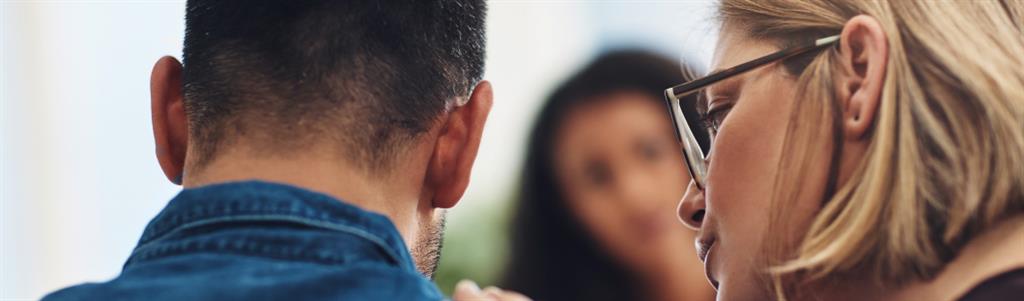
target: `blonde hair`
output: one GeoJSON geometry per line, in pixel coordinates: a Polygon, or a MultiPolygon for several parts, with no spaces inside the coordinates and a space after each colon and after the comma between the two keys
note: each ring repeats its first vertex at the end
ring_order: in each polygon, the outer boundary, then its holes
{"type": "Polygon", "coordinates": [[[847,20],[858,15],[868,15],[878,20],[887,36],[889,49],[884,86],[865,157],[846,182],[828,189],[820,209],[805,232],[793,231],[787,210],[800,191],[800,175],[811,169],[806,158],[816,156],[833,161],[830,186],[834,185],[841,138],[838,102],[833,94],[833,71],[839,70],[837,49],[824,50],[798,69],[790,69],[797,78],[798,96],[779,168],[769,228],[772,235],[799,233],[800,237],[766,239],[768,273],[764,274],[779,299],[808,297],[842,281],[853,279],[894,287],[935,276],[970,239],[1008,217],[1024,214],[1024,20],[1024,5],[1018,1],[809,1],[722,0],[718,13],[724,25],[742,29],[750,38],[768,40],[781,47],[839,33],[847,20]],[[836,143],[832,153],[806,147],[821,144],[820,137],[832,137],[836,143]],[[804,292],[792,289],[799,284],[804,292]]]}

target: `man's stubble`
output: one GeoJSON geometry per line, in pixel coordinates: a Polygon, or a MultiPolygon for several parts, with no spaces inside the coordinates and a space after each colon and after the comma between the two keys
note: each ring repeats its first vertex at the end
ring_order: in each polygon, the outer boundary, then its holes
{"type": "Polygon", "coordinates": [[[446,217],[447,211],[445,210],[430,222],[422,223],[416,242],[411,251],[411,255],[419,272],[429,279],[433,279],[440,260],[446,221],[446,217]]]}

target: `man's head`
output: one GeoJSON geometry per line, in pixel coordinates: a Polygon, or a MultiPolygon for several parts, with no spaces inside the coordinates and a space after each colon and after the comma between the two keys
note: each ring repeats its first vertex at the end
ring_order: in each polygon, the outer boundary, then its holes
{"type": "Polygon", "coordinates": [[[406,143],[429,128],[453,98],[466,97],[482,76],[484,55],[484,5],[479,1],[316,1],[237,0],[224,1],[192,0],[188,2],[184,53],[184,81],[185,105],[198,168],[216,157],[218,147],[239,136],[253,134],[249,138],[270,152],[287,152],[302,148],[303,144],[330,141],[339,144],[352,160],[372,169],[386,167],[406,143]]]}
{"type": "Polygon", "coordinates": [[[159,161],[167,177],[176,183],[195,186],[221,181],[247,179],[277,180],[324,191],[389,215],[399,225],[403,217],[423,227],[406,241],[419,241],[439,219],[432,209],[453,207],[465,190],[491,100],[490,84],[482,81],[485,41],[484,29],[486,5],[482,0],[378,1],[191,0],[187,3],[184,66],[172,58],[164,57],[155,66],[152,79],[153,119],[159,161]],[[374,198],[396,199],[408,196],[418,202],[413,217],[399,214],[395,204],[363,204],[374,198]],[[371,186],[342,189],[330,185],[371,186]]]}

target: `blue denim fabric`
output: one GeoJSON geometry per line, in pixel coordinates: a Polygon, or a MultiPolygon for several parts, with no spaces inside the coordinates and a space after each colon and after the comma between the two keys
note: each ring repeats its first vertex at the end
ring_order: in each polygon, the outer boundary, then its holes
{"type": "Polygon", "coordinates": [[[119,276],[105,283],[87,283],[63,289],[46,296],[43,300],[401,300],[440,300],[444,298],[435,285],[418,273],[401,237],[388,218],[344,203],[329,196],[287,185],[253,181],[219,184],[182,191],[150,222],[119,276]]]}

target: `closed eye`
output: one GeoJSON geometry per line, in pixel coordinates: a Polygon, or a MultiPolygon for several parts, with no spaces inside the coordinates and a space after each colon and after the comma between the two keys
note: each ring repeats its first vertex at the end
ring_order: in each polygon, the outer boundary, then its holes
{"type": "Polygon", "coordinates": [[[731,110],[733,106],[732,104],[722,104],[708,110],[707,114],[702,114],[701,123],[705,130],[706,130],[713,135],[717,134],[718,131],[722,123],[727,115],[731,110]]]}

